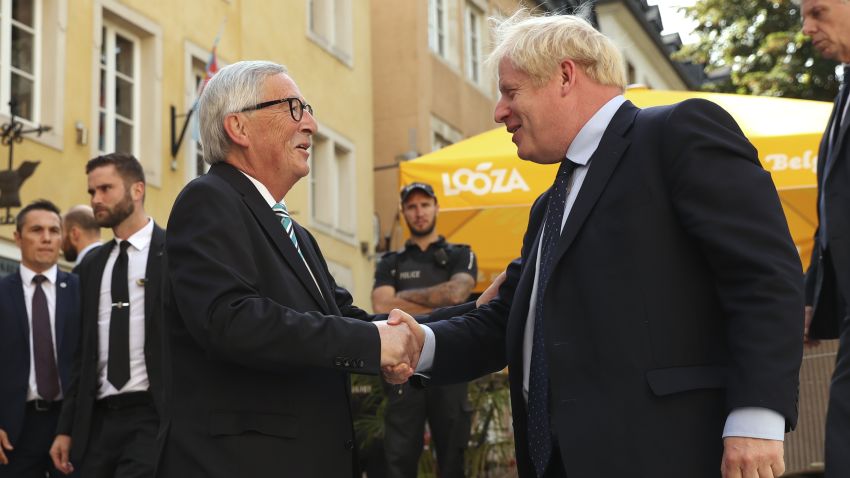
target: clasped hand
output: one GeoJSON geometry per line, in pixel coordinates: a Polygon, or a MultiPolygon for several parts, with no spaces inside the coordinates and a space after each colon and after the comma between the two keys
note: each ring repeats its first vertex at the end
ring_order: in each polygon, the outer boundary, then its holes
{"type": "Polygon", "coordinates": [[[375,322],[379,332],[381,343],[381,365],[382,373],[386,381],[392,384],[400,384],[406,382],[413,374],[418,363],[425,337],[420,325],[408,314],[398,309],[393,309],[388,316],[388,320],[375,322]]]}

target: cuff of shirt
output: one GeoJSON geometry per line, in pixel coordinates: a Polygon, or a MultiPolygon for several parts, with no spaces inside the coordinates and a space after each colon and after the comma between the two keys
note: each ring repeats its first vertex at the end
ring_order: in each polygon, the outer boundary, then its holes
{"type": "Polygon", "coordinates": [[[723,438],[730,436],[754,438],[784,441],[785,419],[780,413],[770,409],[758,407],[740,407],[732,410],[727,418],[723,432],[723,438]]]}
{"type": "Polygon", "coordinates": [[[416,367],[416,373],[429,372],[433,364],[435,349],[435,334],[428,326],[420,324],[421,327],[425,335],[425,340],[419,361],[416,367]]]}

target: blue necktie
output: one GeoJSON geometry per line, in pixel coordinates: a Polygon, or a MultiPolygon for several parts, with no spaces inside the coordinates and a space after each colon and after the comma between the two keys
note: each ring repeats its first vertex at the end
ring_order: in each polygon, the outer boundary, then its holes
{"type": "Polygon", "coordinates": [[[542,477],[551,457],[553,441],[550,426],[550,415],[548,409],[549,394],[548,371],[545,354],[544,301],[546,286],[549,280],[559,239],[568,190],[569,179],[577,165],[566,158],[561,164],[551,190],[546,213],[540,251],[540,263],[537,281],[537,290],[533,336],[533,342],[529,375],[528,412],[528,431],[530,455],[538,477],[542,477]]]}
{"type": "Polygon", "coordinates": [[[279,218],[280,222],[299,254],[303,257],[299,247],[297,238],[295,234],[293,221],[292,220],[285,205],[281,203],[276,203],[272,208],[274,212],[279,218]]]}

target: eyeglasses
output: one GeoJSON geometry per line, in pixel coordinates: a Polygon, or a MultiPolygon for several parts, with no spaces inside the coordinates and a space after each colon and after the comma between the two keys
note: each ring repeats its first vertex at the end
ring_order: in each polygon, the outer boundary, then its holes
{"type": "Polygon", "coordinates": [[[238,112],[245,112],[258,110],[287,102],[288,102],[291,115],[294,121],[298,122],[302,119],[304,110],[308,111],[312,117],[313,113],[313,109],[311,105],[305,103],[296,97],[290,97],[263,102],[252,106],[246,107],[238,112]]]}

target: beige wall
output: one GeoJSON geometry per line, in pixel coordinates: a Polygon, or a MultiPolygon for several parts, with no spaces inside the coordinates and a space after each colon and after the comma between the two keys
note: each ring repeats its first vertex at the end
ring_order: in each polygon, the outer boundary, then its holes
{"type": "MultiPolygon", "coordinates": [[[[64,51],[53,44],[44,44],[42,55],[57,62],[63,83],[59,94],[43,92],[42,101],[61,103],[61,134],[39,142],[28,139],[15,147],[15,167],[23,160],[42,160],[42,164],[22,188],[22,203],[41,197],[51,199],[64,210],[77,203],[88,203],[83,165],[97,153],[98,70],[101,10],[113,10],[154,35],[143,41],[152,53],[142,65],[147,79],[142,100],[148,107],[144,123],[151,134],[141,138],[146,157],[141,158],[149,177],[146,209],[160,224],[165,224],[174,199],[187,180],[186,165],[191,133],[183,142],[173,170],[170,152],[170,105],[176,105],[179,114],[187,110],[187,49],[208,50],[225,17],[226,22],[218,48],[219,61],[226,64],[243,59],[265,59],[285,64],[308,101],[314,106],[319,124],[332,129],[354,147],[356,232],[353,238],[339,239],[312,225],[307,177],[286,196],[296,219],[315,234],[327,259],[349,271],[356,302],[368,308],[374,260],[361,252],[360,243],[373,244],[372,183],[373,121],[370,3],[352,0],[352,39],[350,60],[340,60],[308,35],[307,0],[278,1],[268,0],[43,0],[47,6],[65,11],[46,26],[64,32],[64,51]],[[77,144],[74,123],[81,122],[88,131],[88,145],[77,144]]],[[[18,253],[11,240],[14,226],[0,226],[0,256],[17,259],[18,253]]],[[[3,169],[8,148],[0,147],[3,169]]]]}
{"type": "Polygon", "coordinates": [[[627,6],[620,2],[615,2],[596,6],[600,31],[613,40],[620,49],[626,61],[634,67],[635,71],[636,83],[644,84],[654,89],[681,90],[688,90],[687,86],[677,73],[664,51],[659,50],[655,43],[647,34],[627,6]]]}
{"type": "MultiPolygon", "coordinates": [[[[400,2],[392,0],[372,0],[373,34],[373,77],[375,124],[375,182],[375,209],[380,221],[382,239],[391,233],[393,237],[391,248],[399,248],[402,228],[396,221],[399,197],[398,168],[399,156],[411,149],[410,132],[415,129],[415,150],[422,155],[431,151],[432,117],[436,117],[466,138],[498,126],[492,119],[493,107],[497,98],[493,75],[484,68],[482,85],[473,83],[466,73],[464,22],[467,0],[449,0],[451,31],[455,33],[455,41],[449,43],[456,61],[442,59],[430,50],[428,42],[428,1],[400,2]]],[[[484,17],[512,11],[519,2],[476,0],[474,4],[484,7],[484,17]]],[[[490,44],[485,21],[481,32],[483,45],[490,44]]]]}

